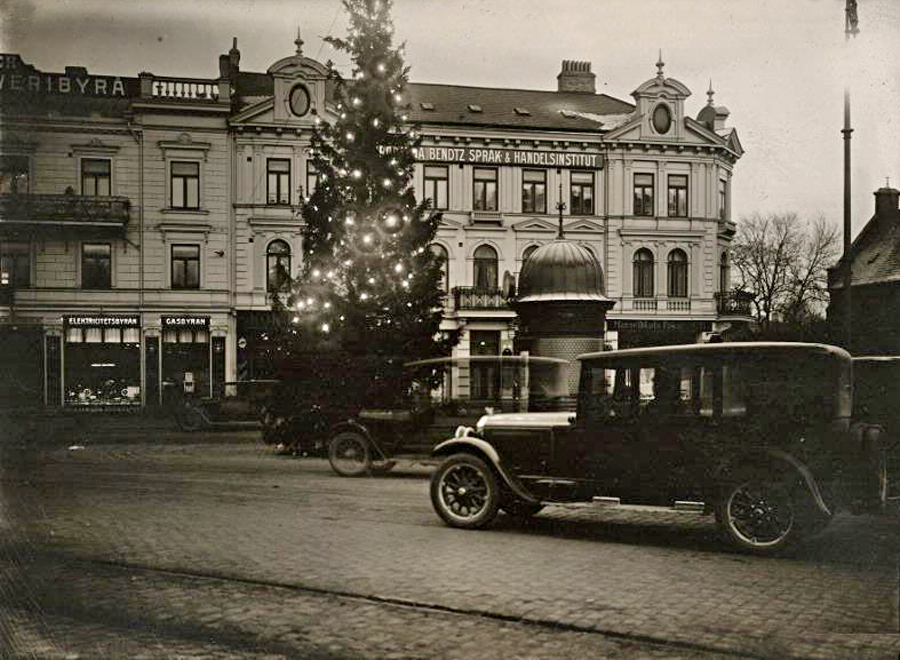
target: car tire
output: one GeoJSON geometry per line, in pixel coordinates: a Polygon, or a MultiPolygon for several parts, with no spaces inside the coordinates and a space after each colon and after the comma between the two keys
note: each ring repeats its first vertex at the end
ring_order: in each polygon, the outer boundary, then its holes
{"type": "Polygon", "coordinates": [[[759,470],[736,474],[724,491],[724,495],[716,507],[716,518],[726,539],[740,550],[756,554],[774,554],[796,541],[800,535],[800,514],[797,498],[788,484],[776,474],[759,470]]]}
{"type": "Polygon", "coordinates": [[[483,528],[494,520],[499,510],[500,488],[496,474],[490,465],[474,454],[460,453],[449,457],[441,463],[432,475],[430,491],[432,503],[436,511],[445,523],[453,527],[468,529],[483,528]]]}
{"type": "Polygon", "coordinates": [[[507,495],[502,501],[500,507],[508,516],[521,520],[527,519],[535,515],[543,509],[544,505],[540,503],[531,503],[511,495],[507,495]]]}
{"type": "Polygon", "coordinates": [[[333,470],[339,475],[349,477],[355,477],[369,474],[371,467],[371,459],[368,440],[360,433],[352,431],[345,431],[334,436],[329,442],[328,451],[329,462],[333,470]]]}

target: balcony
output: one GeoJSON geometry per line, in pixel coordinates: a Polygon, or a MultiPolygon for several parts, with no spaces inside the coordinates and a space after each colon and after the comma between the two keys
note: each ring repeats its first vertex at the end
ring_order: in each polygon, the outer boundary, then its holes
{"type": "Polygon", "coordinates": [[[463,287],[454,287],[452,291],[455,310],[508,310],[509,308],[506,300],[500,288],[463,287]]]}
{"type": "Polygon", "coordinates": [[[721,317],[737,317],[744,318],[748,320],[752,319],[752,303],[755,295],[747,292],[734,290],[729,292],[719,292],[715,293],[716,306],[717,314],[721,317]]]}
{"type": "Polygon", "coordinates": [[[128,226],[130,201],[127,197],[108,197],[67,194],[50,195],[46,194],[0,194],[0,233],[25,230],[29,232],[60,234],[74,232],[80,235],[96,236],[105,235],[122,235],[128,226]]]}
{"type": "Polygon", "coordinates": [[[143,71],[139,76],[140,82],[140,94],[142,102],[171,103],[213,106],[222,106],[227,110],[230,101],[231,87],[228,79],[202,79],[196,78],[159,76],[143,71]]]}

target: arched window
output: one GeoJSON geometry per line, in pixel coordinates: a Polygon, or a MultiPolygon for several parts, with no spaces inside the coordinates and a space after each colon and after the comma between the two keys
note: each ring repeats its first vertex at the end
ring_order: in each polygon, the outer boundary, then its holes
{"type": "Polygon", "coordinates": [[[688,264],[687,257],[684,251],[680,249],[674,249],[669,253],[668,262],[668,297],[673,298],[686,298],[688,295],[688,264]]]}
{"type": "Polygon", "coordinates": [[[474,286],[478,288],[491,289],[497,289],[498,285],[498,258],[496,250],[487,245],[481,245],[474,251],[474,286]]]}
{"type": "Polygon", "coordinates": [[[722,251],[719,269],[719,288],[720,292],[725,293],[729,287],[729,271],[728,252],[722,251]]]}
{"type": "Polygon", "coordinates": [[[538,248],[535,244],[526,248],[523,252],[522,257],[522,261],[523,265],[528,259],[538,248]]]}
{"type": "Polygon", "coordinates": [[[634,282],[633,289],[635,297],[646,298],[654,297],[654,261],[653,254],[647,248],[642,248],[635,253],[633,263],[633,278],[634,282]]]}
{"type": "Polygon", "coordinates": [[[291,250],[289,245],[283,240],[275,240],[268,244],[266,255],[267,275],[267,290],[271,292],[278,292],[285,291],[289,288],[291,279],[291,250]]]}
{"type": "Polygon", "coordinates": [[[431,245],[431,251],[437,256],[441,258],[441,270],[442,274],[441,283],[441,287],[444,292],[449,292],[449,258],[448,251],[441,245],[436,243],[431,245]]]}

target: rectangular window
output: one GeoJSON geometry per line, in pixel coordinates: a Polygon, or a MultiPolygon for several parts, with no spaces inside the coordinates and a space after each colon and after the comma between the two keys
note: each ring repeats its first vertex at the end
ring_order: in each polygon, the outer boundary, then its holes
{"type": "Polygon", "coordinates": [[[668,217],[688,217],[688,179],[687,175],[668,175],[668,217]]]}
{"type": "Polygon", "coordinates": [[[171,207],[183,209],[198,209],[200,205],[199,200],[200,183],[199,162],[190,162],[172,161],[171,166],[171,207]]]}
{"type": "Polygon", "coordinates": [[[81,272],[82,288],[91,289],[106,289],[111,288],[111,245],[107,243],[85,243],[82,247],[82,267],[81,272]]]}
{"type": "Polygon", "coordinates": [[[426,165],[424,168],[424,198],[430,199],[434,209],[443,210],[448,208],[448,166],[430,166],[426,165]]]}
{"type": "Polygon", "coordinates": [[[109,196],[111,193],[111,161],[108,159],[98,159],[86,158],[81,160],[81,187],[83,195],[94,196],[109,196]]]}
{"type": "Polygon", "coordinates": [[[267,159],[267,203],[271,205],[290,205],[290,160],[286,159],[270,159],[267,159]]]}
{"type": "Polygon", "coordinates": [[[546,171],[542,170],[523,170],[522,197],[522,213],[546,213],[546,171]]]}
{"type": "Polygon", "coordinates": [[[654,215],[654,176],[651,174],[634,174],[634,215],[639,216],[650,216],[654,215]]]}
{"type": "MultiPolygon", "coordinates": [[[[484,361],[472,360],[470,372],[470,398],[477,400],[493,400],[499,398],[501,374],[498,363],[491,361],[484,361]]],[[[500,335],[499,331],[470,331],[470,352],[472,356],[489,355],[500,355],[500,335]]]]}
{"type": "Polygon", "coordinates": [[[570,196],[570,204],[571,214],[576,215],[594,215],[594,176],[592,172],[582,172],[574,171],[571,173],[570,196]]]}
{"type": "Polygon", "coordinates": [[[200,289],[200,251],[198,245],[172,245],[171,251],[172,277],[172,289],[200,289]]]}
{"type": "Polygon", "coordinates": [[[719,207],[718,211],[720,220],[723,220],[727,219],[727,181],[720,178],[718,186],[718,203],[719,207]]]}
{"type": "Polygon", "coordinates": [[[30,245],[26,242],[12,242],[0,244],[0,285],[20,288],[30,286],[30,245]]]}
{"type": "Polygon", "coordinates": [[[0,194],[10,194],[14,193],[27,194],[29,191],[29,160],[27,156],[19,155],[5,155],[0,157],[0,194]]]}
{"type": "Polygon", "coordinates": [[[315,191],[318,184],[318,174],[312,161],[307,161],[306,180],[306,190],[305,195],[307,198],[312,196],[315,191]]]}
{"type": "Polygon", "coordinates": [[[474,168],[473,205],[474,211],[498,211],[498,173],[496,168],[474,168]]]}

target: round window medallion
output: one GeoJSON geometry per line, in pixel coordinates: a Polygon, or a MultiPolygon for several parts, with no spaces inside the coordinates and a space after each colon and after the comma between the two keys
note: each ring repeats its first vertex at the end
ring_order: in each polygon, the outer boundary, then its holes
{"type": "Polygon", "coordinates": [[[660,134],[668,133],[671,127],[672,121],[671,111],[667,105],[663,103],[659,103],[654,110],[652,118],[652,124],[655,131],[660,134]]]}
{"type": "Polygon", "coordinates": [[[292,113],[297,116],[303,116],[309,111],[310,105],[310,96],[306,87],[301,84],[297,84],[291,90],[289,96],[289,106],[292,113]]]}

